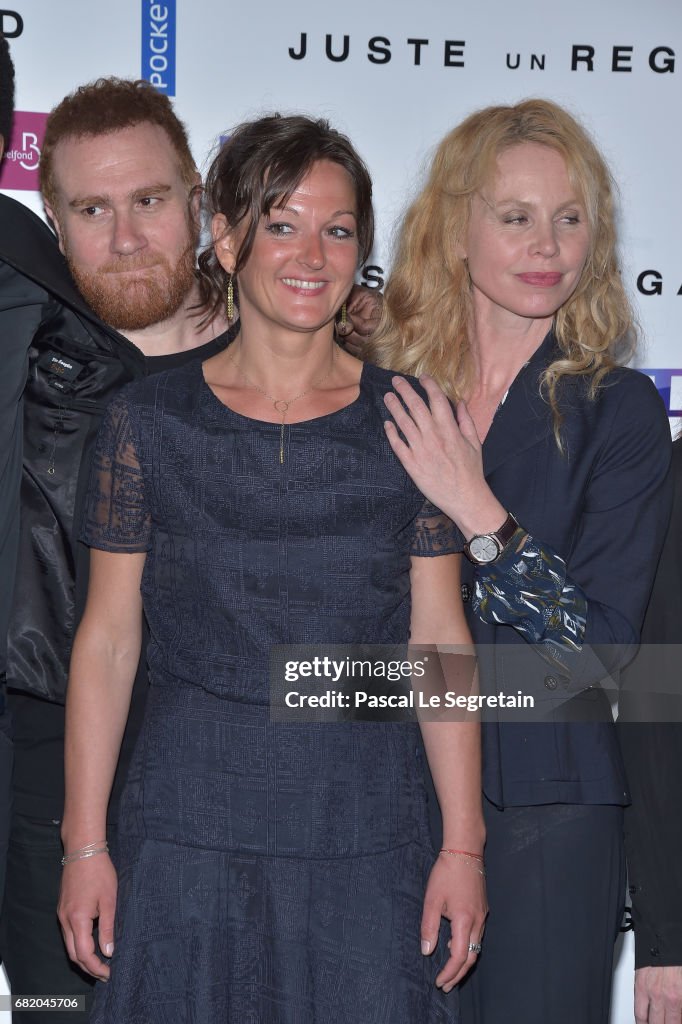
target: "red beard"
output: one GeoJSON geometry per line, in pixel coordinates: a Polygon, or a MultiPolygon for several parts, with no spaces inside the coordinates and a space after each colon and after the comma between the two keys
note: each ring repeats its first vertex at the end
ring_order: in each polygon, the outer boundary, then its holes
{"type": "Polygon", "coordinates": [[[174,266],[162,255],[143,258],[123,257],[103,265],[96,271],[83,270],[74,264],[67,249],[65,255],[73,278],[86,301],[103,322],[121,331],[134,331],[141,330],[168,319],[178,311],[188,296],[195,282],[195,245],[191,240],[174,266]],[[148,274],[142,273],[146,267],[154,270],[148,274]],[[134,275],[120,271],[140,271],[134,275]]]}

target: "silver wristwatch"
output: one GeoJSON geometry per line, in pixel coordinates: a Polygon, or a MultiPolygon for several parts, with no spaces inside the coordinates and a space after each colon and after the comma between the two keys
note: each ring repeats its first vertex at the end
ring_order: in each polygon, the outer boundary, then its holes
{"type": "Polygon", "coordinates": [[[499,529],[493,532],[472,537],[464,546],[464,552],[471,562],[477,565],[488,565],[494,563],[512,538],[519,525],[514,516],[510,512],[499,529]]]}

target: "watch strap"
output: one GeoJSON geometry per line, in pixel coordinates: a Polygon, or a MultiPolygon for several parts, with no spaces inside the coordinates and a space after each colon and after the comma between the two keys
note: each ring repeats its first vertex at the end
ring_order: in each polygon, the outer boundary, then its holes
{"type": "Polygon", "coordinates": [[[493,535],[497,540],[502,550],[505,548],[512,538],[519,525],[512,513],[508,513],[507,517],[502,525],[493,535]]]}

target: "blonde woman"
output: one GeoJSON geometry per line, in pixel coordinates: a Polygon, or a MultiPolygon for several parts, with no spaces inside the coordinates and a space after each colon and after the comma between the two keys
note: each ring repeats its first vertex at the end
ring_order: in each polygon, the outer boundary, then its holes
{"type": "Polygon", "coordinates": [[[663,406],[649,378],[621,366],[633,352],[633,318],[620,278],[615,246],[614,199],[609,171],[589,135],[566,111],[548,101],[530,100],[514,106],[488,108],[472,115],[441,141],[427,183],[406,216],[386,300],[385,320],[371,353],[379,364],[422,377],[431,408],[399,377],[385,402],[396,423],[385,426],[390,444],[421,491],[458,524],[466,540],[469,625],[479,646],[483,685],[490,693],[520,689],[533,697],[546,722],[494,721],[484,727],[484,777],[490,917],[479,962],[462,989],[465,1023],[600,1024],[608,1019],[613,947],[624,897],[622,810],[629,798],[607,698],[594,684],[625,661],[636,642],[668,515],[669,431],[663,406]],[[457,403],[456,417],[442,391],[457,403]]]}

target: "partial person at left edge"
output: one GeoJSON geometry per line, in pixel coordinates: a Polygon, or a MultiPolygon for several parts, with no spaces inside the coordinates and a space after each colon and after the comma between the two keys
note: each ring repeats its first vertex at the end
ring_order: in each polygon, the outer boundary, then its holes
{"type": "MultiPolygon", "coordinates": [[[[0,817],[0,910],[2,906],[11,809],[11,784],[13,756],[9,713],[6,708],[6,638],[12,598],[12,586],[15,570],[19,528],[18,511],[22,437],[22,394],[26,379],[28,350],[31,334],[31,325],[37,322],[45,294],[40,287],[25,279],[10,266],[0,261],[0,336],[2,348],[2,385],[0,389],[0,817]]],[[[10,137],[14,108],[14,69],[7,40],[0,34],[0,160],[10,137]]],[[[2,234],[7,235],[7,226],[3,223],[2,234]]]]}

